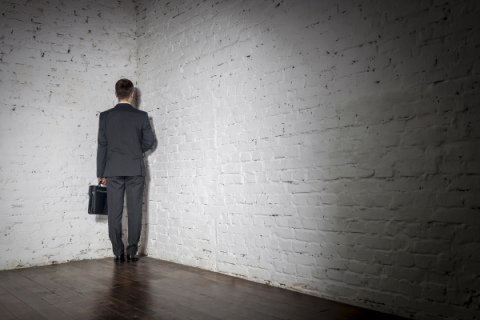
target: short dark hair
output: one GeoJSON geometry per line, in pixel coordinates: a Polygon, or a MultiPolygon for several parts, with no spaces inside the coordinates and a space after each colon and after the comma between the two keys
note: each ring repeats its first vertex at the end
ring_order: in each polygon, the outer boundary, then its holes
{"type": "Polygon", "coordinates": [[[130,80],[126,79],[121,79],[116,82],[115,87],[115,91],[119,99],[128,99],[134,90],[134,86],[132,82],[130,80]]]}

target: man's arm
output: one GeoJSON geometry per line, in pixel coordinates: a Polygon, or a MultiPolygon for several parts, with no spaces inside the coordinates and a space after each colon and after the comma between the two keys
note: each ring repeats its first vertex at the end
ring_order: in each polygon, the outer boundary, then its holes
{"type": "Polygon", "coordinates": [[[97,158],[97,176],[100,180],[104,178],[104,173],[106,161],[107,147],[107,140],[105,132],[104,114],[102,112],[99,117],[99,128],[98,135],[97,158]]]}
{"type": "Polygon", "coordinates": [[[143,153],[151,149],[154,145],[156,140],[152,130],[148,116],[148,114],[145,114],[145,118],[142,125],[142,153],[143,153]]]}

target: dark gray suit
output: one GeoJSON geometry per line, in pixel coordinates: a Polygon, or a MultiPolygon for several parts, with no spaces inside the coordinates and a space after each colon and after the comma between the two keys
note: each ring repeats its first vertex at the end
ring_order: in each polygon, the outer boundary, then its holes
{"type": "Polygon", "coordinates": [[[146,171],[143,157],[143,153],[152,148],[155,142],[155,138],[150,125],[148,114],[135,108],[127,103],[119,103],[113,108],[101,113],[99,119],[99,124],[97,158],[97,178],[107,177],[107,192],[109,236],[111,241],[114,254],[118,256],[124,254],[125,249],[122,239],[122,220],[124,195],[126,190],[128,221],[128,238],[127,255],[133,255],[137,253],[141,230],[143,193],[146,171]]]}

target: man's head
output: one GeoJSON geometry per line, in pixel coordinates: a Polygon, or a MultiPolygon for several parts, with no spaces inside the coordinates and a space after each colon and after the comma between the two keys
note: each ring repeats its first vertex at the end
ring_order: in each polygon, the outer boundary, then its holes
{"type": "Polygon", "coordinates": [[[130,80],[126,79],[121,79],[116,82],[115,89],[116,95],[119,100],[129,100],[134,92],[134,86],[132,82],[130,80]]]}

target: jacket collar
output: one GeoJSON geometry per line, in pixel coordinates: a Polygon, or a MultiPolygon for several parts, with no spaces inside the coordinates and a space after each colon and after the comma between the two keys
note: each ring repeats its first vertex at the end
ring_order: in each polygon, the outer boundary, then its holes
{"type": "Polygon", "coordinates": [[[133,109],[133,106],[129,103],[116,103],[118,104],[114,107],[117,108],[127,108],[132,107],[133,109]]]}

